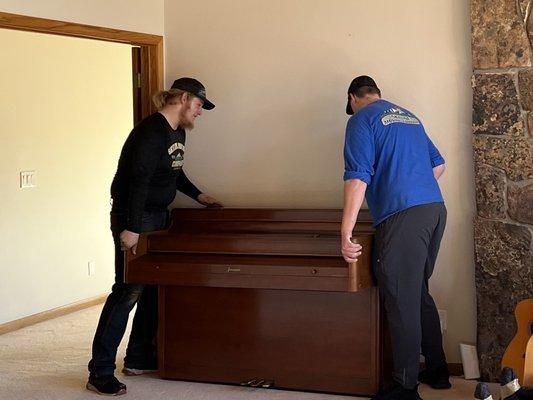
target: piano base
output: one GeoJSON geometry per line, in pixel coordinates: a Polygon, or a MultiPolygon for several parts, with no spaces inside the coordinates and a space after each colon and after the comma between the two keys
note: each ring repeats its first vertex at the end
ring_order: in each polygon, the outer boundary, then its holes
{"type": "Polygon", "coordinates": [[[376,287],[354,292],[338,292],[176,286],[161,285],[159,289],[159,321],[158,354],[161,378],[242,385],[252,382],[266,387],[363,395],[375,395],[382,380],[384,367],[382,359],[382,339],[378,295],[376,287]]]}

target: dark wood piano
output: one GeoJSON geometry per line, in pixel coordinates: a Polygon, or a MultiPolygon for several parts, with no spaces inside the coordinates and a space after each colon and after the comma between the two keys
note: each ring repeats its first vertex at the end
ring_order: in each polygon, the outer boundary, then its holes
{"type": "Polygon", "coordinates": [[[158,346],[160,374],[162,378],[337,393],[367,395],[376,394],[385,369],[382,357],[382,328],[378,295],[371,273],[371,253],[373,234],[370,215],[366,210],[361,212],[354,237],[365,248],[357,263],[347,264],[340,254],[340,235],[341,210],[225,209],[173,209],[170,230],[141,235],[136,257],[130,254],[126,258],[125,278],[127,282],[159,285],[159,323],[158,346]]]}

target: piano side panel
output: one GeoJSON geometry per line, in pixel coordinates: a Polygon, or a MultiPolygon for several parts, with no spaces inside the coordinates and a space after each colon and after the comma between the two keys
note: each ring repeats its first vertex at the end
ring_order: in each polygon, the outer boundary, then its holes
{"type": "Polygon", "coordinates": [[[164,321],[160,335],[160,360],[162,360],[160,373],[163,378],[238,384],[255,378],[274,380],[274,387],[292,389],[367,395],[376,393],[379,381],[380,364],[379,360],[380,338],[378,300],[376,287],[352,293],[296,291],[165,286],[161,288],[164,304],[160,309],[160,316],[164,321]]]}
{"type": "Polygon", "coordinates": [[[373,235],[360,235],[352,237],[353,243],[361,244],[363,248],[362,253],[357,262],[348,264],[349,286],[349,291],[356,291],[376,286],[376,283],[372,267],[372,259],[373,235]]]}

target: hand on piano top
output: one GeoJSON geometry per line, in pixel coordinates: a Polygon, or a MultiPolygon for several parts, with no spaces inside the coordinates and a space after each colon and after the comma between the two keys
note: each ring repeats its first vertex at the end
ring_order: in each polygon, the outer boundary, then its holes
{"type": "Polygon", "coordinates": [[[125,230],[120,233],[120,239],[121,249],[124,250],[131,250],[134,255],[136,254],[137,245],[139,238],[139,234],[137,233],[126,230],[125,230]]]}
{"type": "Polygon", "coordinates": [[[207,207],[212,208],[222,208],[223,206],[224,205],[214,198],[206,194],[202,193],[197,197],[197,201],[201,204],[207,207]]]}
{"type": "Polygon", "coordinates": [[[362,254],[362,246],[359,244],[351,242],[351,236],[342,236],[342,246],[341,251],[344,258],[348,263],[352,263],[356,262],[358,257],[362,254]]]}

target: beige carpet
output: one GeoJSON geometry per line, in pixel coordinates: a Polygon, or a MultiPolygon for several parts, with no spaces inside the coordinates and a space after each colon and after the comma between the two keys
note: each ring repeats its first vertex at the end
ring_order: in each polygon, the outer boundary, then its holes
{"type": "MultiPolygon", "coordinates": [[[[102,306],[97,306],[59,318],[45,322],[11,333],[0,335],[0,400],[28,399],[51,400],[75,400],[104,398],[84,389],[87,375],[86,364],[89,359],[91,342],[99,315],[102,306]]],[[[160,380],[156,376],[126,377],[120,373],[116,376],[128,386],[128,393],[120,398],[147,400],[151,399],[166,400],[202,400],[206,399],[227,400],[278,400],[322,400],[357,399],[353,397],[263,389],[247,388],[232,386],[160,380]]],[[[435,391],[421,385],[421,395],[426,400],[445,400],[473,399],[473,392],[476,382],[469,382],[458,378],[453,381],[454,389],[445,391],[435,391]]],[[[124,347],[124,342],[119,350],[118,368],[121,369],[124,347]]]]}

